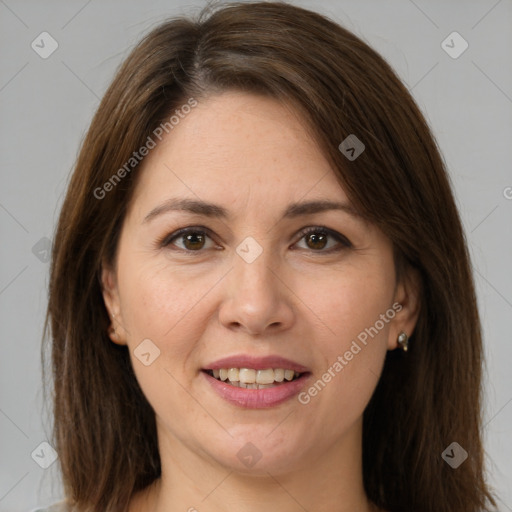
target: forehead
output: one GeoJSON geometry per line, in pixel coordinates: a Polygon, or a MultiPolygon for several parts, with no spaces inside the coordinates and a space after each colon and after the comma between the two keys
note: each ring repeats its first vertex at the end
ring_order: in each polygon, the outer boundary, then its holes
{"type": "Polygon", "coordinates": [[[239,92],[228,92],[203,100],[171,130],[144,160],[133,200],[146,202],[161,199],[172,193],[224,202],[234,207],[236,202],[243,204],[250,200],[264,202],[268,208],[275,203],[297,201],[307,195],[347,201],[332,169],[296,112],[276,99],[239,92]]]}

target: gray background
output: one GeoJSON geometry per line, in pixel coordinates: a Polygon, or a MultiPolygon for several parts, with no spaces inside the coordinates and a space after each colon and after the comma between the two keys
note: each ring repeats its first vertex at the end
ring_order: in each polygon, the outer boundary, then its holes
{"type": "MultiPolygon", "coordinates": [[[[31,457],[31,453],[48,438],[49,420],[44,411],[41,392],[40,345],[48,279],[45,247],[51,239],[61,202],[78,147],[104,91],[119,64],[142,34],[169,15],[196,13],[205,2],[161,1],[28,1],[0,0],[0,132],[0,223],[1,233],[0,308],[1,349],[0,360],[0,511],[24,511],[60,499],[61,491],[56,464],[44,470],[31,457]],[[43,60],[30,46],[43,30],[49,32],[60,46],[51,56],[43,60]]],[[[446,1],[407,0],[343,1],[294,1],[330,16],[363,38],[389,61],[411,90],[434,131],[449,168],[472,256],[484,329],[487,364],[485,411],[485,432],[491,483],[501,498],[500,510],[512,512],[512,399],[510,319],[512,315],[512,274],[510,267],[512,248],[512,65],[512,0],[446,1]],[[451,32],[458,31],[470,46],[457,60],[449,56],[440,45],[451,32]]],[[[48,457],[48,449],[36,452],[48,457]]]]}

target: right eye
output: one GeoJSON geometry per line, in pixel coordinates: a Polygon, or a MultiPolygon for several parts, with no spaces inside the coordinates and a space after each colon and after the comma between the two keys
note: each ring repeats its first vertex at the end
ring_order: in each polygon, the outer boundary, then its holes
{"type": "Polygon", "coordinates": [[[174,245],[179,250],[187,252],[199,252],[203,249],[207,249],[212,248],[213,241],[208,232],[205,228],[197,227],[187,227],[176,231],[165,237],[159,244],[160,247],[167,247],[173,250],[170,246],[174,245]],[[210,246],[206,246],[209,239],[211,243],[210,246]],[[179,242],[182,246],[178,245],[179,242]]]}

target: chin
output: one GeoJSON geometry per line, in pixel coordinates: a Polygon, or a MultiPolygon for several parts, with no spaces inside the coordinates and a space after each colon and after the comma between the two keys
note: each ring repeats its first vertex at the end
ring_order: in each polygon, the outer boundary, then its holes
{"type": "Polygon", "coordinates": [[[260,429],[253,425],[237,426],[236,433],[230,432],[234,436],[223,446],[219,446],[212,455],[218,463],[230,470],[242,474],[254,476],[263,476],[283,474],[290,472],[290,467],[295,470],[307,465],[306,452],[303,448],[307,439],[311,443],[311,433],[301,442],[295,432],[295,435],[289,431],[280,431],[276,427],[280,422],[276,422],[270,427],[266,425],[260,429]]]}

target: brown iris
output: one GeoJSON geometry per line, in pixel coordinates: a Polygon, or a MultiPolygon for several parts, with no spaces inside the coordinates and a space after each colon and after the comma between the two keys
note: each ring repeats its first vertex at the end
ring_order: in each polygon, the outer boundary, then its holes
{"type": "Polygon", "coordinates": [[[205,238],[204,234],[198,233],[191,233],[183,236],[183,241],[184,245],[187,249],[194,250],[198,250],[203,247],[205,242],[205,238]]]}
{"type": "Polygon", "coordinates": [[[327,242],[328,235],[324,233],[311,233],[306,236],[306,242],[308,246],[312,249],[319,250],[317,249],[322,249],[326,246],[327,242]]]}

